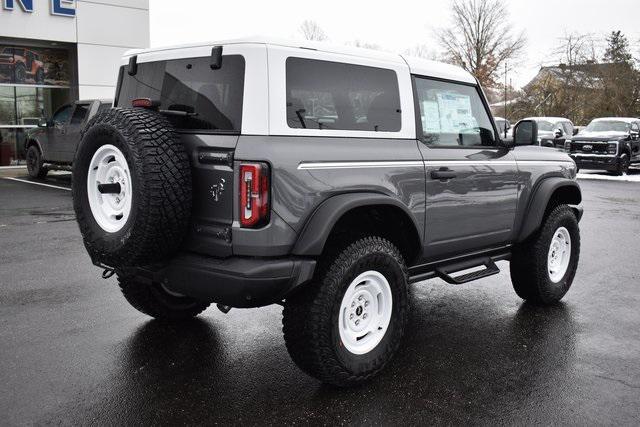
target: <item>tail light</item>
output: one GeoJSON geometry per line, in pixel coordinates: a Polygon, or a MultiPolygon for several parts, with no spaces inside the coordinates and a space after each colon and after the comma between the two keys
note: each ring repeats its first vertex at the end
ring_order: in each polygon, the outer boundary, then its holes
{"type": "Polygon", "coordinates": [[[240,207],[239,211],[240,215],[240,225],[244,228],[255,228],[265,225],[269,220],[269,169],[267,165],[263,163],[244,163],[240,165],[240,207]]]}

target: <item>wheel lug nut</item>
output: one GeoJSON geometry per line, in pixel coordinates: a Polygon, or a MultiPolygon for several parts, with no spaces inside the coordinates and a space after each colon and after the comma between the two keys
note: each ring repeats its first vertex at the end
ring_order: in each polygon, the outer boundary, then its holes
{"type": "Polygon", "coordinates": [[[369,304],[369,301],[365,301],[364,305],[366,308],[369,304]]]}
{"type": "Polygon", "coordinates": [[[351,303],[351,307],[355,307],[355,301],[351,303]]]}
{"type": "Polygon", "coordinates": [[[358,301],[362,301],[363,299],[363,298],[361,294],[358,298],[358,301]]]}
{"type": "Polygon", "coordinates": [[[363,315],[363,319],[366,319],[368,316],[366,313],[363,315]]]}
{"type": "Polygon", "coordinates": [[[355,322],[356,326],[358,326],[360,322],[360,320],[356,320],[355,322]]]}
{"type": "Polygon", "coordinates": [[[349,315],[351,316],[348,318],[353,319],[354,318],[354,314],[353,313],[349,315]]]}

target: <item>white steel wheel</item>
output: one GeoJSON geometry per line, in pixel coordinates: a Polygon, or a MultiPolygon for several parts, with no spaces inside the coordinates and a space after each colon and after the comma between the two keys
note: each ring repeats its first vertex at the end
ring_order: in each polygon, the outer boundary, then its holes
{"type": "Polygon", "coordinates": [[[113,145],[108,144],[102,146],[96,151],[91,160],[87,177],[87,192],[92,215],[100,227],[106,232],[114,233],[122,229],[128,220],[131,211],[132,201],[132,186],[130,170],[122,151],[113,145]],[[116,184],[120,187],[116,190],[111,189],[108,191],[101,191],[98,187],[102,184],[116,184]]]}
{"type": "Polygon", "coordinates": [[[547,265],[549,277],[552,282],[559,283],[566,273],[570,263],[571,257],[571,238],[568,230],[564,227],[559,227],[555,232],[551,240],[548,254],[547,265]]]}
{"type": "Polygon", "coordinates": [[[385,276],[376,271],[368,271],[361,274],[353,280],[344,295],[341,303],[339,315],[339,334],[345,349],[354,354],[361,355],[372,351],[382,340],[389,326],[391,318],[393,305],[391,288],[385,276]]]}

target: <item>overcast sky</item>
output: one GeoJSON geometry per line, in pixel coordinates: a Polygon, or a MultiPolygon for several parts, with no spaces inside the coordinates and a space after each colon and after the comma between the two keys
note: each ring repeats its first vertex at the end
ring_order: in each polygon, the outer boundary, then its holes
{"type": "MultiPolygon", "coordinates": [[[[373,0],[324,0],[317,2],[266,0],[190,0],[179,2],[164,0],[150,0],[151,44],[157,46],[249,36],[256,34],[289,38],[301,38],[298,29],[304,19],[314,20],[321,26],[333,43],[344,43],[358,40],[379,45],[385,50],[401,52],[420,44],[430,45],[436,53],[440,49],[434,39],[434,30],[447,24],[450,12],[450,0],[430,0],[414,1],[392,0],[383,1],[373,0]]],[[[509,19],[516,31],[524,31],[528,41],[526,55],[511,75],[514,85],[520,86],[528,82],[537,72],[541,64],[547,65],[554,62],[553,52],[564,33],[588,33],[600,38],[614,30],[621,30],[630,38],[634,55],[640,58],[640,0],[509,0],[510,13],[509,19]]]]}

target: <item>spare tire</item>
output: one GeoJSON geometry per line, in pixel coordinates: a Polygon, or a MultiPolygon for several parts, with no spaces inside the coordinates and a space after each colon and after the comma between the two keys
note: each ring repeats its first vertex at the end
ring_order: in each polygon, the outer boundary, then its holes
{"type": "Polygon", "coordinates": [[[192,188],[189,159],[186,151],[169,121],[159,113],[139,108],[124,109],[113,108],[92,118],[83,132],[73,164],[73,180],[72,184],[74,208],[85,246],[94,263],[117,268],[147,265],[165,260],[178,249],[188,229],[191,214],[192,188]]]}

